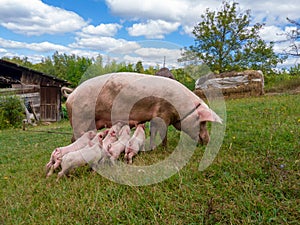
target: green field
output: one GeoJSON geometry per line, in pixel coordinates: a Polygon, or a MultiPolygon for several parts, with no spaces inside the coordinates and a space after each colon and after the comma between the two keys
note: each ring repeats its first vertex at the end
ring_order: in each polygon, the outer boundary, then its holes
{"type": "MultiPolygon", "coordinates": [[[[43,125],[29,128],[27,132],[20,129],[0,130],[0,183],[1,187],[0,198],[0,224],[140,224],[299,224],[300,216],[300,95],[276,95],[250,99],[230,100],[226,101],[227,113],[227,126],[223,144],[212,165],[202,172],[198,171],[199,162],[206,147],[198,147],[189,163],[178,173],[163,182],[149,186],[133,187],[114,183],[85,167],[73,171],[72,176],[56,182],[56,173],[48,179],[45,178],[44,167],[55,147],[68,145],[71,135],[65,134],[38,132],[39,130],[55,132],[72,132],[68,121],[52,124],[48,126],[43,125]]],[[[156,159],[162,159],[170,154],[177,142],[178,133],[170,128],[168,149],[159,148],[151,152],[145,152],[138,155],[133,163],[150,163],[156,159]]]]}

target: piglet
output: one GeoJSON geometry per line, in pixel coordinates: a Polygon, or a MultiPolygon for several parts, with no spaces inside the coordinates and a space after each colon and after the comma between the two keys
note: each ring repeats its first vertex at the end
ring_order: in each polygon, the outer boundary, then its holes
{"type": "Polygon", "coordinates": [[[78,151],[70,152],[62,157],[62,160],[61,165],[62,169],[58,174],[57,181],[62,177],[69,174],[70,170],[88,164],[92,166],[95,164],[99,164],[100,162],[106,158],[110,159],[110,156],[107,151],[104,150],[100,145],[101,144],[95,144],[92,146],[88,145],[78,151]]]}
{"type": "Polygon", "coordinates": [[[103,140],[102,142],[102,146],[106,151],[108,147],[108,145],[109,145],[114,142],[118,140],[118,134],[121,129],[121,128],[123,124],[122,122],[117,122],[119,123],[114,124],[109,130],[106,136],[103,140]]]}
{"type": "Polygon", "coordinates": [[[88,144],[90,147],[94,145],[95,144],[100,144],[101,148],[102,147],[104,138],[106,137],[109,131],[109,129],[105,129],[105,130],[98,132],[96,136],[91,140],[88,143],[88,144]]]}
{"type": "Polygon", "coordinates": [[[84,147],[96,136],[96,132],[94,131],[89,131],[87,132],[86,132],[78,139],[73,143],[67,146],[63,147],[56,148],[52,153],[50,157],[50,161],[47,163],[46,168],[46,176],[48,177],[53,174],[54,170],[59,167],[60,163],[61,165],[62,158],[64,155],[70,152],[76,151],[84,147]]]}
{"type": "Polygon", "coordinates": [[[107,149],[110,154],[111,154],[111,158],[112,160],[116,160],[119,156],[125,149],[127,143],[130,138],[130,128],[128,125],[124,125],[121,129],[118,135],[118,140],[115,142],[108,145],[107,149]]]}
{"type": "Polygon", "coordinates": [[[105,130],[99,132],[97,135],[98,136],[100,141],[103,141],[104,139],[107,135],[109,131],[109,129],[105,129],[105,130]]]}
{"type": "Polygon", "coordinates": [[[137,125],[136,129],[133,135],[128,142],[125,149],[125,155],[124,157],[128,164],[132,164],[132,158],[136,155],[137,155],[139,151],[145,151],[145,126],[144,124],[140,124],[138,125],[137,125]]]}

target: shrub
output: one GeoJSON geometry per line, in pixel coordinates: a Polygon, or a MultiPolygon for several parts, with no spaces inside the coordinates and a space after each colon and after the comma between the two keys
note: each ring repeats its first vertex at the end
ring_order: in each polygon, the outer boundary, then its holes
{"type": "Polygon", "coordinates": [[[287,73],[283,73],[281,74],[271,74],[265,75],[265,91],[268,92],[284,92],[290,90],[292,90],[300,86],[300,76],[290,75],[292,74],[287,73]]]}
{"type": "Polygon", "coordinates": [[[20,98],[16,96],[1,96],[0,99],[0,129],[2,129],[10,127],[19,127],[24,117],[24,110],[22,106],[20,98]]]}
{"type": "Polygon", "coordinates": [[[64,119],[68,119],[68,115],[66,106],[64,105],[63,104],[61,109],[62,111],[62,118],[64,119]]]}

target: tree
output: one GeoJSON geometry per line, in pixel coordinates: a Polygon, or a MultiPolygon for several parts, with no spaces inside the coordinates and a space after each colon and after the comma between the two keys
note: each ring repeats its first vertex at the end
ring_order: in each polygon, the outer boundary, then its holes
{"type": "Polygon", "coordinates": [[[189,49],[185,47],[182,57],[180,61],[190,60],[196,58],[209,66],[212,71],[217,72],[223,72],[232,70],[253,69],[259,69],[263,71],[269,70],[284,60],[274,53],[273,48],[273,43],[268,44],[259,37],[259,31],[264,25],[257,23],[250,27],[250,10],[238,13],[238,3],[234,2],[230,3],[224,0],[222,6],[219,12],[207,10],[205,14],[201,15],[202,21],[194,27],[193,34],[195,37],[195,42],[194,46],[190,46],[189,49]]]}
{"type": "Polygon", "coordinates": [[[70,55],[65,54],[61,54],[57,52],[55,52],[50,59],[50,57],[49,57],[42,59],[42,62],[34,65],[34,68],[37,70],[71,82],[73,87],[77,86],[83,75],[92,63],[92,60],[86,57],[81,57],[74,54],[70,55]]]}
{"type": "Polygon", "coordinates": [[[292,76],[296,76],[300,77],[300,64],[299,63],[289,68],[289,74],[292,76]]]}
{"type": "Polygon", "coordinates": [[[184,85],[191,90],[194,90],[195,86],[195,80],[191,77],[189,73],[187,73],[187,70],[182,68],[174,68],[170,70],[172,71],[171,72],[174,76],[176,80],[184,85]]]}
{"type": "Polygon", "coordinates": [[[144,73],[144,69],[141,61],[138,61],[135,66],[135,72],[140,73],[144,73]]]}
{"type": "Polygon", "coordinates": [[[33,64],[28,60],[28,57],[26,57],[20,58],[19,56],[15,56],[11,58],[6,57],[2,57],[3,60],[6,60],[17,64],[21,66],[23,66],[29,68],[33,68],[33,64]]]}
{"type": "Polygon", "coordinates": [[[286,32],[287,39],[290,43],[289,47],[285,50],[285,54],[289,55],[287,56],[300,57],[300,44],[296,41],[300,41],[300,23],[291,19],[287,18],[287,19],[291,24],[295,26],[294,29],[289,30],[291,31],[286,32]]]}
{"type": "Polygon", "coordinates": [[[119,72],[134,72],[133,64],[132,63],[128,63],[127,66],[124,62],[123,68],[122,66],[118,71],[119,72]]]}
{"type": "Polygon", "coordinates": [[[131,69],[132,71],[134,70],[130,67],[133,65],[129,64],[127,68],[126,64],[123,62],[119,63],[118,64],[116,60],[110,60],[109,58],[105,64],[103,58],[101,55],[99,55],[95,58],[97,59],[93,59],[93,62],[85,72],[81,79],[81,83],[82,82],[88,79],[101,75],[109,73],[118,72],[123,72],[127,71],[131,69]]]}
{"type": "Polygon", "coordinates": [[[153,75],[158,71],[153,67],[155,66],[150,66],[143,72],[146,74],[153,75]]]}

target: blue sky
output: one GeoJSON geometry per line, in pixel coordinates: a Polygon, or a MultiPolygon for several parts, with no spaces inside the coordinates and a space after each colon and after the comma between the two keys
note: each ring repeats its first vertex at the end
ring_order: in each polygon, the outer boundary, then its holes
{"type": "MultiPolygon", "coordinates": [[[[50,56],[56,51],[61,53],[72,54],[89,57],[94,57],[100,54],[108,59],[115,58],[119,60],[134,63],[141,59],[144,65],[162,65],[163,56],[166,56],[166,64],[170,67],[178,66],[177,59],[180,55],[180,48],[191,45],[195,42],[191,32],[196,24],[200,22],[200,16],[204,13],[206,8],[217,10],[221,4],[220,0],[154,0],[148,1],[140,0],[27,0],[0,0],[0,57],[26,56],[31,62],[39,62],[43,57],[50,56]]],[[[261,32],[261,37],[267,41],[280,41],[285,39],[284,35],[277,35],[291,29],[293,29],[286,19],[287,17],[300,22],[300,5],[298,1],[292,0],[285,0],[283,5],[280,0],[239,0],[240,11],[251,9],[252,22],[265,22],[265,27],[261,32]]],[[[287,41],[275,44],[275,51],[280,52],[288,46],[287,41]]],[[[284,62],[286,66],[293,65],[297,60],[292,58],[284,62]]]]}

